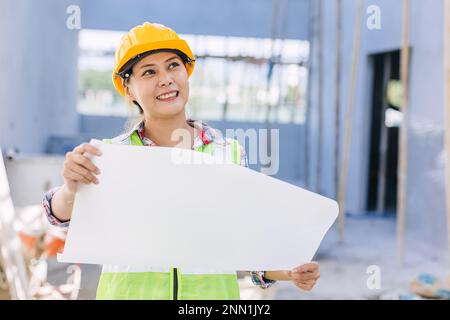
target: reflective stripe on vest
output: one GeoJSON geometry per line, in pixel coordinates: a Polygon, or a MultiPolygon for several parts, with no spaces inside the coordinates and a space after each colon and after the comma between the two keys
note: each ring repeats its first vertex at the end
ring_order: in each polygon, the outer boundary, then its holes
{"type": "MultiPolygon", "coordinates": [[[[188,274],[184,273],[178,268],[170,268],[170,272],[102,272],[97,289],[97,299],[153,299],[164,300],[179,299],[184,300],[231,299],[236,300],[240,299],[239,288],[236,273],[232,274],[188,274]]],[[[226,154],[230,156],[232,162],[239,165],[241,161],[240,146],[237,140],[229,139],[230,145],[224,146],[226,154]]],[[[203,152],[212,155],[217,151],[215,143],[211,143],[197,148],[196,151],[203,152]]],[[[137,132],[135,131],[129,138],[132,145],[139,146],[144,146],[137,132]]],[[[102,140],[107,143],[114,143],[110,138],[102,140]]]]}

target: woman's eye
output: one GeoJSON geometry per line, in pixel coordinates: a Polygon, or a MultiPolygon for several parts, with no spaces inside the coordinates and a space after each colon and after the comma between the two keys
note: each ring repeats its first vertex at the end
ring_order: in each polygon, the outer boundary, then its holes
{"type": "Polygon", "coordinates": [[[180,65],[179,64],[178,62],[174,62],[169,65],[169,69],[172,69],[180,65]]]}
{"type": "Polygon", "coordinates": [[[144,72],[142,75],[142,76],[154,74],[155,73],[154,70],[150,69],[149,69],[145,71],[144,72]]]}

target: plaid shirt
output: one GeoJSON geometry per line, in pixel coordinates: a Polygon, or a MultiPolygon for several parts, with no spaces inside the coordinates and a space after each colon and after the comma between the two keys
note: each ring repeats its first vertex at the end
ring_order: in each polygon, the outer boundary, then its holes
{"type": "MultiPolygon", "coordinates": [[[[196,135],[192,149],[196,149],[207,144],[213,143],[225,145],[229,143],[223,136],[221,132],[213,128],[202,122],[189,119],[187,123],[196,129],[198,134],[196,135]]],[[[51,206],[51,201],[54,194],[61,187],[55,187],[45,193],[42,201],[42,205],[49,222],[53,225],[61,227],[68,227],[70,222],[71,221],[61,221],[53,214],[51,206]]],[[[252,282],[263,289],[270,287],[275,281],[264,278],[264,271],[250,271],[252,282]]],[[[137,131],[142,141],[145,146],[155,146],[157,144],[144,135],[144,122],[140,122],[132,131],[137,131]]],[[[248,163],[245,149],[241,146],[241,153],[240,165],[248,167],[248,163]]]]}

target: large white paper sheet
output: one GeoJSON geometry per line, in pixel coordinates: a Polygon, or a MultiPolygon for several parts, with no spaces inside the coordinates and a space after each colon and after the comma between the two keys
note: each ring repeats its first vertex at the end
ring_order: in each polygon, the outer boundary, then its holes
{"type": "Polygon", "coordinates": [[[97,264],[110,264],[162,268],[175,267],[191,269],[225,270],[287,270],[304,263],[311,261],[324,236],[337,217],[338,207],[335,201],[241,166],[221,163],[206,164],[184,163],[180,160],[180,155],[210,163],[214,159],[210,155],[190,150],[156,147],[150,148],[107,144],[97,140],[90,141],[102,150],[103,156],[91,158],[102,172],[99,176],[100,185],[81,185],[76,196],[72,218],[63,254],[58,257],[58,261],[97,264]]]}

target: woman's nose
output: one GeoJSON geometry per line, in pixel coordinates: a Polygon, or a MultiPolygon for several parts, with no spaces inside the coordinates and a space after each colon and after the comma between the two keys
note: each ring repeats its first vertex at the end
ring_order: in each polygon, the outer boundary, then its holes
{"type": "Polygon", "coordinates": [[[160,73],[159,82],[159,86],[161,86],[162,87],[171,85],[173,82],[172,78],[170,77],[169,73],[165,72],[161,72],[163,73],[160,73]]]}

